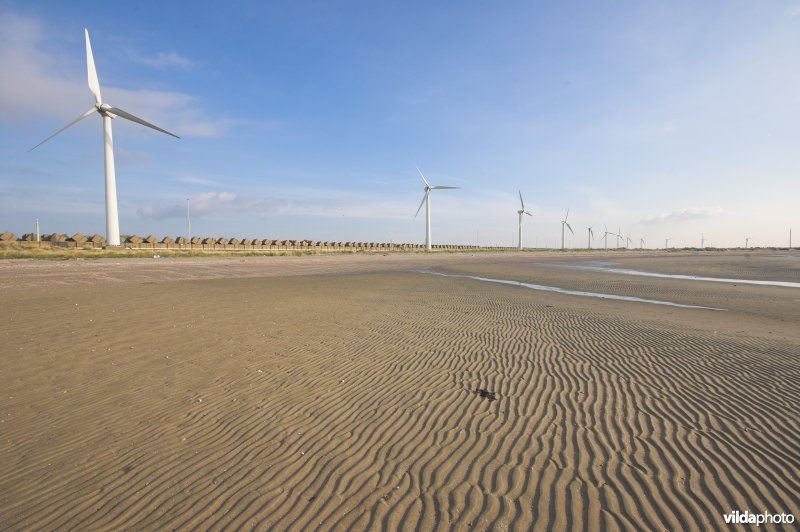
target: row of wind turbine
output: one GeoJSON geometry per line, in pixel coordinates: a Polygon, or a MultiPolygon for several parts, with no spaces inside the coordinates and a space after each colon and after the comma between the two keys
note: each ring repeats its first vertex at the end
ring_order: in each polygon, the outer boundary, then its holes
{"type": "MultiPolygon", "coordinates": [[[[176,138],[180,137],[145,120],[103,101],[91,46],[88,30],[85,29],[85,37],[88,86],[95,99],[94,106],[30,149],[32,151],[75,124],[95,113],[99,114],[103,121],[106,224],[107,243],[111,246],[119,246],[120,242],[112,127],[112,119],[120,117],[176,138]]],[[[437,185],[432,186],[417,166],[418,172],[424,184],[424,195],[415,215],[417,217],[424,203],[426,207],[426,236],[425,243],[427,251],[432,248],[430,195],[432,190],[457,189],[461,187],[437,185]]],[[[518,249],[522,249],[522,223],[524,215],[533,216],[525,207],[521,191],[519,191],[520,207],[518,211],[518,249]]],[[[565,227],[574,235],[574,231],[568,221],[569,207],[561,224],[561,248],[565,249],[565,227]]],[[[604,245],[607,250],[607,239],[609,235],[617,237],[617,248],[623,238],[620,228],[616,233],[610,232],[606,225],[603,237],[604,245]]],[[[590,249],[594,236],[592,225],[588,229],[588,239],[587,245],[590,249]]],[[[624,239],[625,247],[630,246],[633,242],[629,233],[624,239]]],[[[706,246],[704,233],[701,237],[701,248],[706,246]]],[[[745,241],[745,248],[749,247],[749,236],[745,241]]],[[[644,246],[644,240],[640,238],[640,247],[644,246]]],[[[669,237],[665,242],[665,248],[669,243],[669,237]]]]}

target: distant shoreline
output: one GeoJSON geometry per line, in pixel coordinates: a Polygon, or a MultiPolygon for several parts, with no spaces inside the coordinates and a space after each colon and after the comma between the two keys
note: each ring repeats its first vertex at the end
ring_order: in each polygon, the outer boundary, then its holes
{"type": "Polygon", "coordinates": [[[35,259],[48,260],[122,258],[149,258],[156,255],[160,258],[175,257],[265,256],[285,256],[375,254],[387,254],[497,253],[510,254],[516,253],[531,254],[621,254],[625,256],[654,253],[667,255],[685,253],[693,254],[775,252],[794,251],[798,248],[778,247],[734,248],[592,248],[532,248],[468,246],[464,245],[435,245],[429,253],[423,245],[350,242],[343,243],[300,241],[278,241],[268,244],[217,243],[213,244],[182,244],[159,242],[127,243],[118,247],[108,247],[103,243],[83,242],[70,240],[58,241],[38,241],[7,240],[0,242],[0,259],[35,259]]]}

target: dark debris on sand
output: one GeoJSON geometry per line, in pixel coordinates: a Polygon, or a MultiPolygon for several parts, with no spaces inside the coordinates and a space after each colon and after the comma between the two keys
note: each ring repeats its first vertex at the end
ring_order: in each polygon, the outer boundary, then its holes
{"type": "Polygon", "coordinates": [[[474,392],[477,394],[482,398],[487,399],[490,401],[496,400],[497,398],[496,393],[485,389],[478,389],[474,392]]]}

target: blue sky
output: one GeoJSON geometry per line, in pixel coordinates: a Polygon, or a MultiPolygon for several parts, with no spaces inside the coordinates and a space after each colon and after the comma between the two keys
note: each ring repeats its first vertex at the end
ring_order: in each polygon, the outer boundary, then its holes
{"type": "Polygon", "coordinates": [[[185,198],[192,198],[192,233],[197,235],[293,239],[424,242],[424,211],[413,217],[424,192],[415,165],[435,184],[459,186],[461,190],[435,191],[432,197],[433,243],[511,244],[516,234],[519,189],[534,217],[524,220],[524,246],[560,246],[560,221],[568,207],[575,234],[567,245],[586,246],[588,225],[602,234],[604,224],[650,246],[699,244],[702,233],[714,245],[786,245],[792,226],[800,243],[800,2],[510,2],[195,2],[191,5],[171,2],[0,2],[0,231],[30,232],[37,217],[44,232],[105,232],[101,120],[89,117],[29,154],[27,150],[94,104],[87,85],[83,28],[89,29],[104,100],[182,136],[177,140],[120,119],[113,121],[121,232],[127,234],[186,235],[185,198]]]}

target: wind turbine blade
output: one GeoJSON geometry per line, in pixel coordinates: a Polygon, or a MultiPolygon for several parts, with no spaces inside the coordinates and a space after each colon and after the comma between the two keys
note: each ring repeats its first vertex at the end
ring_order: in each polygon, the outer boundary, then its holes
{"type": "Polygon", "coordinates": [[[566,226],[574,236],[574,232],[569,224],[566,221],[564,222],[566,226]]]}
{"type": "Polygon", "coordinates": [[[96,103],[100,104],[102,102],[99,82],[96,70],[92,52],[88,30],[85,29],[86,50],[87,58],[87,63],[88,85],[96,100],[96,103]]]}
{"type": "Polygon", "coordinates": [[[74,124],[82,120],[97,111],[97,108],[93,106],[93,107],[86,112],[69,123],[30,149],[29,148],[28,152],[32,151],[36,148],[43,144],[74,124]]]}
{"type": "Polygon", "coordinates": [[[568,218],[570,208],[568,208],[568,209],[565,216],[565,223],[568,218]]]}
{"type": "Polygon", "coordinates": [[[521,207],[524,212],[525,210],[525,208],[523,199],[521,195],[521,191],[518,190],[519,195],[521,203],[521,207]]]}
{"type": "Polygon", "coordinates": [[[417,168],[418,172],[422,178],[427,187],[431,188],[430,187],[430,185],[427,181],[425,177],[417,165],[416,170],[417,168]]]}
{"type": "Polygon", "coordinates": [[[415,214],[415,218],[419,213],[421,209],[424,204],[427,197],[428,192],[426,191],[425,195],[424,195],[416,213],[415,214]]]}
{"type": "Polygon", "coordinates": [[[593,237],[593,232],[591,226],[589,229],[589,233],[590,237],[593,237]]]}
{"type": "Polygon", "coordinates": [[[526,213],[527,215],[532,217],[532,214],[531,213],[527,211],[523,211],[525,215],[526,213]]]}
{"type": "Polygon", "coordinates": [[[104,105],[105,111],[137,123],[166,134],[172,136],[176,138],[180,138],[180,137],[144,120],[122,110],[118,108],[114,107],[105,108],[104,105]]]}
{"type": "Polygon", "coordinates": [[[459,189],[462,187],[443,186],[432,186],[431,189],[459,189]]]}

